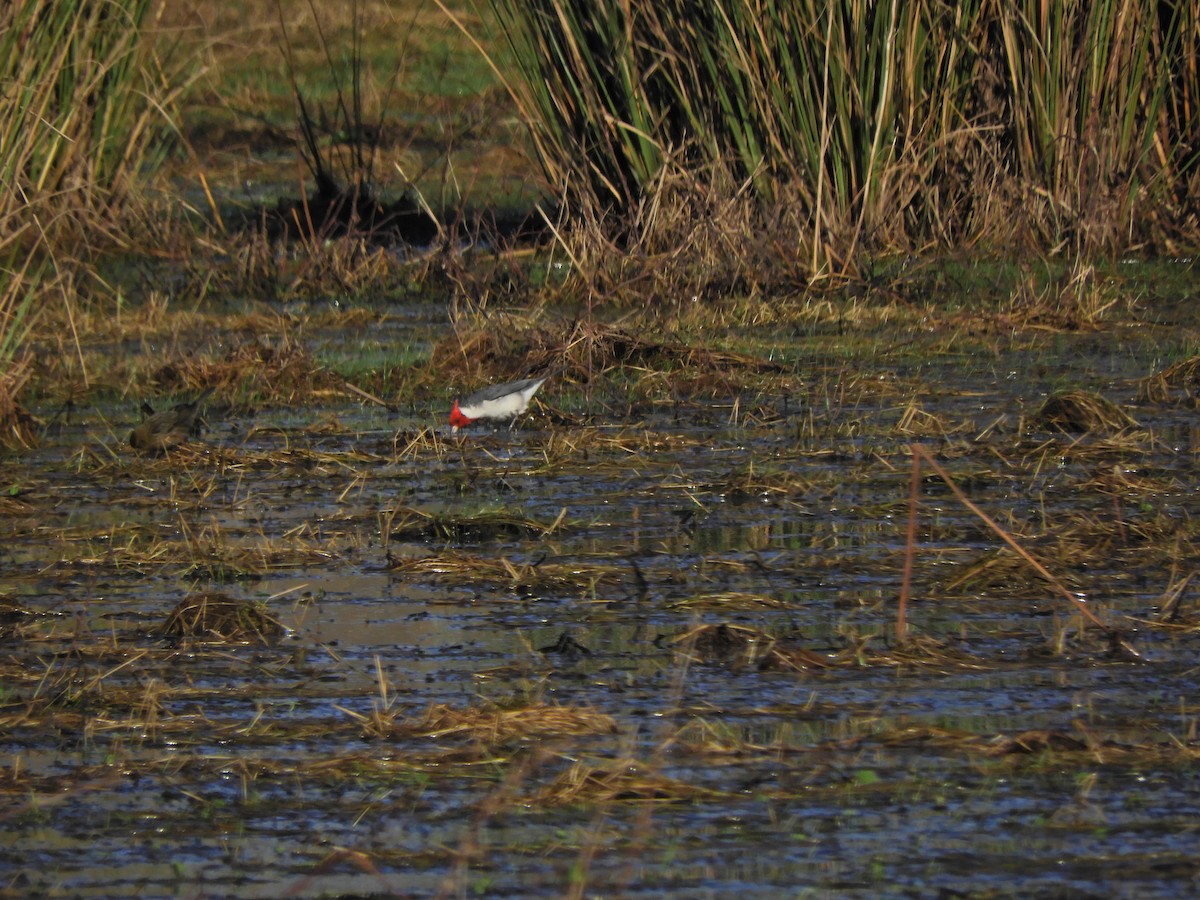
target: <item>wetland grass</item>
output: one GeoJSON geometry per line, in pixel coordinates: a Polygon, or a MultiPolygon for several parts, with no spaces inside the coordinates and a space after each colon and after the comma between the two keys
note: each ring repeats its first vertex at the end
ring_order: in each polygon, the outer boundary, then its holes
{"type": "MultiPolygon", "coordinates": [[[[555,0],[524,3],[496,0],[492,4],[516,67],[491,64],[530,132],[533,149],[550,185],[561,188],[578,229],[563,240],[568,254],[592,273],[607,266],[616,284],[668,271],[671,284],[701,295],[752,291],[759,285],[833,278],[854,271],[871,250],[1017,241],[1078,255],[1129,248],[1192,230],[1181,207],[1161,202],[1189,184],[1196,162],[1174,152],[1191,141],[1194,80],[1171,75],[1191,65],[1194,19],[1183,4],[1161,8],[1144,0],[1065,5],[1051,16],[1034,3],[1001,8],[978,3],[951,10],[935,3],[892,5],[716,2],[697,14],[673,2],[651,11],[609,3],[583,13],[555,0]]],[[[1069,325],[1094,319],[1109,302],[1088,291],[1037,298],[1027,324],[1069,325]]]]}
{"type": "MultiPolygon", "coordinates": [[[[172,871],[171,891],[216,893],[235,883],[261,895],[348,890],[321,878],[340,865],[369,877],[369,890],[523,895],[734,892],[753,886],[875,893],[882,878],[906,891],[1055,893],[1079,841],[1048,834],[1084,807],[1108,807],[1120,846],[1091,831],[1087,862],[1150,846],[1160,881],[1114,880],[1132,893],[1162,888],[1161,862],[1191,859],[1160,842],[1191,827],[1178,805],[1197,757],[1197,711],[1188,694],[1198,619],[1190,574],[1197,543],[1186,413],[1197,369],[1191,359],[1146,376],[1153,347],[1101,357],[1109,400],[1083,390],[1063,418],[1039,416],[1054,386],[1096,383],[1093,353],[1127,337],[1114,317],[1140,315],[1128,283],[1069,268],[1063,278],[954,268],[896,261],[896,273],[849,288],[774,293],[759,287],[809,278],[811,258],[781,237],[749,247],[744,209],[700,188],[701,207],[667,208],[668,187],[639,201],[646,233],[673,215],[670,235],[724,234],[696,249],[656,237],[600,235],[573,260],[613,253],[601,275],[580,271],[525,296],[535,279],[508,255],[478,267],[458,249],[399,260],[348,239],[281,246],[259,232],[212,231],[213,247],[183,255],[191,272],[133,302],[46,311],[45,357],[26,372],[38,396],[74,402],[75,421],[34,454],[0,458],[5,605],[0,606],[0,723],[9,739],[0,778],[14,883],[36,894],[80,890],[152,821],[155,835],[104,890],[143,893],[155,852],[189,846],[207,869],[172,871]],[[455,387],[514,376],[553,361],[564,373],[528,426],[453,443],[436,423],[455,387]],[[216,383],[203,439],[152,458],[117,448],[133,414],[102,407],[112,397],[191,396],[216,383]],[[1052,862],[978,854],[967,877],[955,852],[999,820],[1043,843],[1052,862]],[[347,362],[345,347],[391,341],[397,328],[402,352],[347,362]],[[75,879],[70,890],[29,868],[26,853],[75,879]],[[233,313],[207,306],[233,287],[250,295],[233,313]],[[858,871],[843,853],[851,844],[878,868],[858,871]],[[335,303],[279,307],[331,289],[335,303]],[[404,305],[414,297],[437,298],[433,315],[404,305]],[[761,274],[746,262],[753,254],[779,257],[761,274]],[[1122,651],[1134,626],[1142,659],[1122,651]],[[921,871],[904,869],[919,842],[921,871]]],[[[1147,348],[1164,332],[1142,318],[1147,348]]]]}

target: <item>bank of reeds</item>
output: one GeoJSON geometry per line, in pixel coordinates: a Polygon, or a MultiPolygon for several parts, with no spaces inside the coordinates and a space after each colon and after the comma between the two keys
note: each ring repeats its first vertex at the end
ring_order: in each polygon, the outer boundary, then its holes
{"type": "Polygon", "coordinates": [[[157,7],[155,0],[32,0],[0,6],[0,374],[14,367],[37,310],[73,295],[80,288],[78,263],[89,259],[99,247],[128,245],[127,226],[116,214],[137,190],[138,180],[166,150],[160,138],[179,87],[141,38],[157,7]]]}
{"type": "Polygon", "coordinates": [[[765,243],[787,272],[808,278],[852,270],[863,253],[978,244],[1087,254],[1195,240],[1196,120],[1198,13],[1182,0],[966,2],[833,0],[718,0],[632,4],[610,0],[580,6],[560,0],[490,0],[518,64],[507,84],[529,129],[544,172],[574,211],[587,215],[592,231],[622,231],[621,244],[641,248],[648,232],[671,226],[658,242],[697,240],[697,233],[679,225],[728,214],[749,200],[765,243]],[[674,190],[652,205],[659,215],[645,215],[648,201],[666,185],[674,190]],[[691,205],[684,216],[666,216],[668,205],[691,205]],[[724,179],[723,196],[713,198],[709,184],[724,179]]]}

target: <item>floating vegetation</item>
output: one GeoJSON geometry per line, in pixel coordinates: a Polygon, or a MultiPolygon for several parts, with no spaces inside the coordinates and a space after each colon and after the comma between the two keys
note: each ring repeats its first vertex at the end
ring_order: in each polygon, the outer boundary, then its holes
{"type": "Polygon", "coordinates": [[[428,454],[439,458],[447,452],[447,445],[436,428],[424,427],[410,432],[397,432],[393,439],[394,455],[398,461],[403,461],[422,458],[428,454]]]}
{"type": "Polygon", "coordinates": [[[1079,485],[1081,491],[1095,490],[1105,494],[1125,496],[1131,498],[1142,498],[1165,494],[1179,489],[1179,482],[1173,478],[1169,480],[1141,473],[1135,464],[1114,463],[1111,467],[1105,467],[1098,470],[1090,478],[1079,485]]]}
{"type": "Polygon", "coordinates": [[[949,423],[939,416],[924,409],[915,399],[905,409],[895,427],[897,433],[912,437],[945,437],[957,433],[969,433],[975,430],[973,423],[969,422],[949,423]]]}
{"type": "Polygon", "coordinates": [[[269,320],[275,327],[261,328],[249,338],[240,342],[222,356],[211,359],[200,359],[169,363],[150,376],[155,383],[170,387],[177,381],[185,383],[236,385],[248,393],[271,397],[277,402],[299,393],[309,393],[317,389],[337,389],[345,382],[316,364],[305,344],[297,338],[294,330],[278,319],[269,320]]]}

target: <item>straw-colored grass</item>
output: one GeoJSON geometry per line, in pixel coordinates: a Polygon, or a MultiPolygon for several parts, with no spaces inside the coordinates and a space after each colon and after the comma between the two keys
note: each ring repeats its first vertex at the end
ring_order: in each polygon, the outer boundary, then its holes
{"type": "Polygon", "coordinates": [[[1144,378],[1139,383],[1138,397],[1142,402],[1163,403],[1172,403],[1195,408],[1198,404],[1198,389],[1200,389],[1200,356],[1193,356],[1167,366],[1158,372],[1144,378]]]}
{"type": "Polygon", "coordinates": [[[513,708],[474,708],[456,709],[441,704],[431,708],[423,717],[403,723],[395,731],[396,735],[419,736],[436,740],[449,739],[477,742],[489,746],[505,745],[515,742],[537,742],[565,736],[605,735],[617,732],[617,722],[610,716],[593,709],[537,703],[513,708]]]}
{"type": "Polygon", "coordinates": [[[389,569],[395,573],[447,582],[500,586],[510,591],[533,593],[540,591],[591,593],[597,586],[622,583],[624,571],[615,565],[586,562],[555,562],[547,560],[531,563],[515,563],[504,557],[487,557],[464,554],[440,554],[421,558],[399,558],[389,554],[389,569]]]}
{"type": "Polygon", "coordinates": [[[426,541],[467,543],[527,537],[545,537],[561,531],[566,513],[553,522],[540,522],[519,514],[501,511],[487,511],[471,515],[437,515],[407,506],[402,506],[389,511],[386,517],[386,532],[390,541],[426,541]]]}
{"type": "Polygon", "coordinates": [[[1138,423],[1115,403],[1096,393],[1080,390],[1068,390],[1054,393],[1046,399],[1029,421],[1030,426],[1044,430],[1058,430],[1066,432],[1117,432],[1138,427],[1138,423]]]}
{"type": "Polygon", "coordinates": [[[664,775],[633,759],[620,759],[602,763],[580,762],[545,787],[532,791],[526,801],[537,806],[560,806],[565,805],[606,806],[616,802],[668,803],[713,802],[725,796],[723,791],[690,783],[664,775]]]}
{"type": "Polygon", "coordinates": [[[776,598],[743,592],[724,592],[715,594],[704,594],[692,596],[672,602],[669,608],[718,611],[730,612],[788,608],[789,604],[776,598]]]}
{"type": "Polygon", "coordinates": [[[225,594],[209,592],[190,596],[179,602],[160,627],[159,632],[164,637],[223,644],[244,643],[267,644],[279,638],[286,630],[278,621],[266,613],[260,605],[237,599],[225,594]]]}

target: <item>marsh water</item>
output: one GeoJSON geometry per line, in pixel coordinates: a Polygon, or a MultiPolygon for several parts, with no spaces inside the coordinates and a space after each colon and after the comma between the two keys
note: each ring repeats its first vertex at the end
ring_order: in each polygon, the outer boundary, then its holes
{"type": "MultiPolygon", "coordinates": [[[[57,419],[39,448],[4,459],[2,694],[0,865],[8,895],[83,897],[482,896],[1189,897],[1197,890],[1197,610],[1198,436],[1191,384],[1148,397],[1143,380],[1187,355],[1192,325],[1146,320],[1089,332],[953,333],[883,327],[850,350],[819,329],[793,337],[782,355],[788,379],[665,387],[622,404],[620,384],[563,374],[516,426],[451,435],[443,423],[450,396],[414,398],[393,414],[346,394],[249,410],[213,399],[202,438],[163,457],[136,456],[123,441],[138,416],[131,403],[100,406],[57,419]],[[907,640],[896,639],[915,442],[937,458],[964,493],[1121,638],[1092,625],[926,466],[921,473],[907,640]],[[197,595],[251,604],[287,631],[235,639],[163,629],[173,610],[197,595]],[[1135,426],[1058,427],[1037,418],[1048,395],[1069,388],[1112,400],[1135,426]]],[[[356,337],[321,335],[331,353],[353,353],[356,337]]]]}

